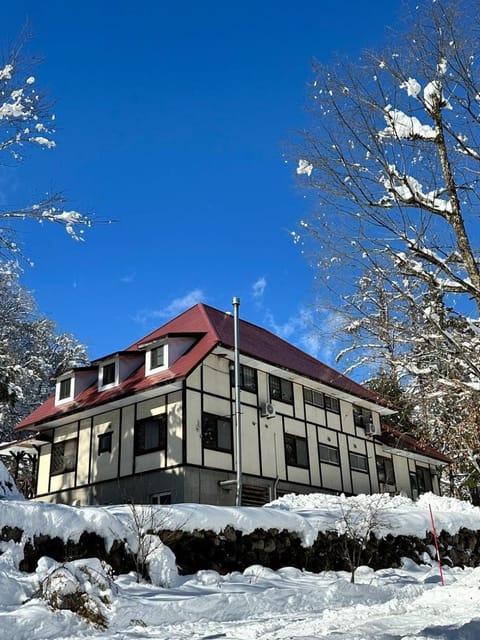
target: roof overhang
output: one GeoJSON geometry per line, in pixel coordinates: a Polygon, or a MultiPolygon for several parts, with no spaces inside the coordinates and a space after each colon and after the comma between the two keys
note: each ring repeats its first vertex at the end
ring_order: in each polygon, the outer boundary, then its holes
{"type": "MultiPolygon", "coordinates": [[[[304,375],[270,364],[262,360],[259,360],[244,354],[240,354],[240,363],[261,370],[269,374],[280,376],[299,384],[304,385],[306,380],[310,380],[320,387],[321,390],[331,396],[368,409],[382,415],[392,415],[398,412],[384,406],[338,389],[316,379],[309,378],[304,375]]],[[[213,353],[231,360],[233,365],[233,350],[223,346],[218,346],[214,349],[213,353]]]]}
{"type": "Polygon", "coordinates": [[[384,447],[383,450],[386,453],[403,457],[427,464],[438,466],[448,466],[449,463],[429,456],[406,450],[395,447],[384,447]]]}

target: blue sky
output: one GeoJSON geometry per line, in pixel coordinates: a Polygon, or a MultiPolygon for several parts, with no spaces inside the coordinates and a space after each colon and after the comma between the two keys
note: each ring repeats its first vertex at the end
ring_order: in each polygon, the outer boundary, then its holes
{"type": "Polygon", "coordinates": [[[25,252],[36,265],[25,270],[23,284],[34,292],[40,310],[55,319],[60,329],[74,333],[94,358],[123,348],[198,300],[230,311],[233,295],[241,298],[240,316],[263,326],[328,361],[332,346],[307,341],[310,326],[303,324],[314,295],[314,274],[289,234],[308,211],[301,192],[296,188],[293,165],[282,156],[293,131],[305,122],[305,99],[312,58],[327,62],[336,51],[354,58],[363,47],[382,46],[385,26],[395,24],[402,1],[315,0],[296,4],[282,0],[185,2],[108,0],[16,0],[2,13],[1,52],[5,52],[27,21],[35,36],[27,50],[44,59],[36,71],[37,85],[56,99],[57,149],[33,153],[18,167],[0,167],[0,198],[2,205],[25,204],[49,190],[64,190],[73,208],[115,223],[98,225],[87,232],[85,242],[75,243],[59,228],[26,224],[18,228],[25,252]]]}

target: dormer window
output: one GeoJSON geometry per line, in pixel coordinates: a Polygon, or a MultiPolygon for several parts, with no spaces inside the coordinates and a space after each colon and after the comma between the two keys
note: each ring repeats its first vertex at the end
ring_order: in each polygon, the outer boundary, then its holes
{"type": "Polygon", "coordinates": [[[99,390],[101,390],[115,386],[118,383],[117,378],[117,361],[112,361],[101,365],[99,373],[99,390]]]}
{"type": "Polygon", "coordinates": [[[167,368],[168,364],[168,348],[167,344],[157,344],[149,349],[146,354],[146,375],[156,373],[167,368]]]}
{"type": "Polygon", "coordinates": [[[70,398],[71,394],[72,380],[71,378],[66,378],[59,383],[59,400],[64,400],[70,398]]]}
{"type": "Polygon", "coordinates": [[[165,347],[163,344],[152,349],[150,353],[150,369],[155,369],[164,366],[165,362],[165,347]]]}
{"type": "Polygon", "coordinates": [[[64,378],[57,381],[56,387],[56,391],[55,404],[65,403],[71,401],[73,398],[73,378],[70,376],[64,378]]]}

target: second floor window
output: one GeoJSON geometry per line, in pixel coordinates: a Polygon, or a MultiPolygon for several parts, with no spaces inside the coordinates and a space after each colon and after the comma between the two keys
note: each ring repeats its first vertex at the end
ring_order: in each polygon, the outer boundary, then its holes
{"type": "Polygon", "coordinates": [[[289,434],[285,434],[285,456],[287,465],[300,467],[303,468],[308,468],[308,452],[307,439],[289,434]]]}
{"type": "Polygon", "coordinates": [[[229,453],[233,451],[232,426],[231,420],[227,417],[223,417],[208,413],[203,413],[202,418],[202,433],[203,447],[229,453]]]}
{"type": "Polygon", "coordinates": [[[293,404],[293,385],[291,381],[275,376],[269,375],[270,400],[278,400],[286,403],[293,404]]]}
{"type": "Polygon", "coordinates": [[[353,417],[355,426],[365,429],[372,423],[372,412],[365,408],[354,405],[353,408],[353,417]]]}
{"type": "Polygon", "coordinates": [[[159,415],[148,417],[137,421],[135,425],[135,440],[134,445],[135,451],[135,455],[140,455],[152,452],[166,449],[167,432],[167,417],[165,412],[159,415]]]}
{"type": "Polygon", "coordinates": [[[304,397],[305,403],[310,404],[317,407],[323,408],[325,404],[324,401],[324,394],[321,392],[313,390],[308,388],[304,388],[304,397]]]}
{"type": "MultiPolygon", "coordinates": [[[[240,388],[246,391],[257,393],[257,381],[256,370],[246,365],[240,365],[239,380],[240,388]]],[[[235,370],[230,368],[231,382],[232,387],[235,382],[235,370]]]]}

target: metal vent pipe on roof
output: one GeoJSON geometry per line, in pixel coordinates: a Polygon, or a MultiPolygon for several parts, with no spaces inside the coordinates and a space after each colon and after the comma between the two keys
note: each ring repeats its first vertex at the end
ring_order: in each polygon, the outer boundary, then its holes
{"type": "Polygon", "coordinates": [[[235,399],[235,444],[236,454],[235,458],[236,468],[236,498],[235,502],[236,506],[241,506],[242,484],[241,428],[240,384],[240,370],[239,347],[239,313],[240,299],[235,296],[232,301],[234,312],[234,377],[235,399]]]}

